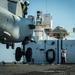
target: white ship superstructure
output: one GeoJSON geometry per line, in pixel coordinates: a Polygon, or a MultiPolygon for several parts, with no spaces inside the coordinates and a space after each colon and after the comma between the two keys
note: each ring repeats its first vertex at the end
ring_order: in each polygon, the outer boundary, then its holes
{"type": "Polygon", "coordinates": [[[24,63],[25,62],[37,64],[49,64],[47,63],[54,64],[62,64],[62,49],[66,49],[66,55],[67,53],[66,58],[67,62],[65,63],[75,63],[75,58],[74,60],[75,52],[75,40],[68,40],[64,38],[69,35],[71,34],[64,28],[59,26],[57,27],[53,30],[52,27],[52,15],[48,13],[49,14],[45,14],[43,15],[41,11],[37,11],[36,26],[35,30],[34,31],[35,35],[35,39],[36,37],[38,41],[35,43],[36,42],[31,42],[25,45],[26,58],[25,56],[23,59],[24,63]],[[31,61],[30,62],[28,61],[31,57],[31,61]],[[55,39],[50,39],[51,37],[55,39]]]}

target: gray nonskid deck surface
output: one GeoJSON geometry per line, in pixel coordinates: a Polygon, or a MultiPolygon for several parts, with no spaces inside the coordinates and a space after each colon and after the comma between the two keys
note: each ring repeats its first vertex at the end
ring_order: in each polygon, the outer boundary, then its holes
{"type": "Polygon", "coordinates": [[[60,64],[54,65],[49,64],[47,65],[43,65],[45,64],[39,65],[35,65],[21,64],[4,64],[6,65],[0,64],[0,75],[75,75],[75,64],[71,64],[59,65],[60,64]]]}

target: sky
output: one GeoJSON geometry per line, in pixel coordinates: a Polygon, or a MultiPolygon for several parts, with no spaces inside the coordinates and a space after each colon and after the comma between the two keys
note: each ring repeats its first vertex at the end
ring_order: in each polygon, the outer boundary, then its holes
{"type": "MultiPolygon", "coordinates": [[[[52,13],[52,15],[53,19],[52,17],[53,23],[52,27],[53,29],[57,26],[61,26],[65,27],[68,31],[73,32],[73,27],[75,27],[75,0],[28,0],[30,3],[30,5],[28,7],[28,14],[31,15],[36,16],[36,14],[38,10],[42,11],[43,14],[48,13],[52,13]],[[47,3],[45,2],[47,1],[47,3]]],[[[6,62],[11,61],[15,61],[14,55],[15,51],[15,50],[16,49],[12,50],[10,47],[10,49],[6,49],[6,46],[2,44],[0,44],[0,61],[8,61],[6,62]]],[[[17,47],[18,46],[22,46],[20,44],[16,44],[15,48],[17,47]]],[[[73,33],[73,36],[75,36],[75,33],[73,33]]]]}
{"type": "Polygon", "coordinates": [[[68,30],[72,32],[73,27],[75,27],[75,20],[74,22],[75,18],[74,20],[75,16],[74,13],[75,15],[75,0],[33,0],[29,0],[30,4],[29,8],[28,12],[29,10],[29,14],[36,16],[36,11],[40,10],[40,12],[41,10],[43,14],[48,13],[52,13],[53,19],[53,26],[52,27],[54,28],[59,25],[59,26],[63,26],[68,30]],[[46,9],[47,7],[47,12],[46,13],[46,9]],[[47,1],[47,3],[45,2],[47,1]],[[47,4],[47,6],[45,5],[47,4]]]}

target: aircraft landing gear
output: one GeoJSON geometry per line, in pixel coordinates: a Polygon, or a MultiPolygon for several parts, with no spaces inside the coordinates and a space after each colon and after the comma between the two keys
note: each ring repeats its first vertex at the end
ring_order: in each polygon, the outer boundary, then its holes
{"type": "Polygon", "coordinates": [[[16,49],[15,55],[15,59],[16,61],[20,61],[22,56],[26,55],[25,54],[25,52],[20,49],[22,48],[18,47],[16,49]]]}
{"type": "Polygon", "coordinates": [[[13,50],[14,48],[14,43],[8,43],[7,42],[6,47],[8,50],[10,45],[11,46],[13,50]]]}
{"type": "Polygon", "coordinates": [[[31,41],[30,37],[25,37],[24,41],[22,43],[23,48],[22,49],[19,47],[16,48],[15,57],[16,61],[20,61],[22,56],[26,56],[28,62],[32,60],[30,58],[32,53],[30,47],[27,52],[26,50],[25,52],[25,45],[30,41],[31,41]]]}

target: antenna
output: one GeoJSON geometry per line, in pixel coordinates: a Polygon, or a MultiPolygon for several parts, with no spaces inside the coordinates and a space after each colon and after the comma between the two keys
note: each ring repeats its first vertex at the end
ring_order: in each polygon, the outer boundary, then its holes
{"type": "Polygon", "coordinates": [[[46,14],[48,12],[47,7],[47,0],[46,1],[46,14]]]}

